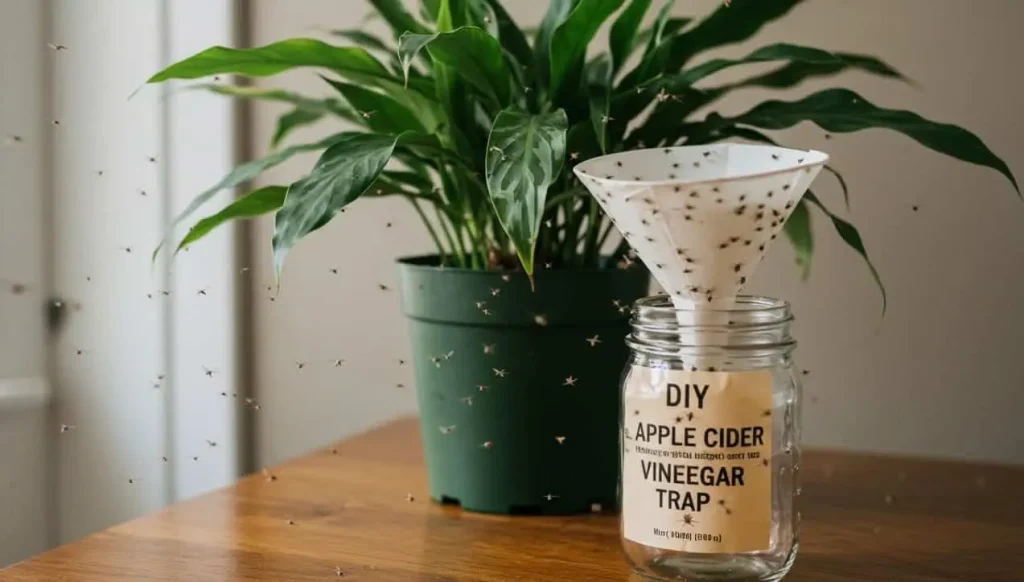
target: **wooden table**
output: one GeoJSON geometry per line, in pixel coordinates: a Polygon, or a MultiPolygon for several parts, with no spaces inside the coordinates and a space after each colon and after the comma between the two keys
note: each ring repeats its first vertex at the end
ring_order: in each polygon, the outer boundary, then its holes
{"type": "MultiPolygon", "coordinates": [[[[2,582],[51,581],[261,580],[294,581],[339,579],[350,580],[411,581],[430,580],[629,581],[630,573],[619,553],[616,515],[587,515],[569,518],[505,517],[470,514],[432,503],[427,497],[416,421],[402,420],[272,470],[274,479],[255,474],[228,488],[90,536],[1,571],[2,582]]],[[[820,452],[806,454],[802,548],[787,582],[936,581],[1010,582],[1024,580],[1024,468],[820,452]]]]}

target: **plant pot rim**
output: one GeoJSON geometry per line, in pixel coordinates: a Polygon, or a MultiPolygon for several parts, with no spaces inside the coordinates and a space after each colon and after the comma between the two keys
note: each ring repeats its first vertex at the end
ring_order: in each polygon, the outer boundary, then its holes
{"type": "MultiPolygon", "coordinates": [[[[439,262],[441,256],[433,252],[432,254],[415,255],[399,257],[394,261],[405,269],[419,271],[440,272],[438,271],[457,273],[463,275],[473,275],[491,277],[498,275],[526,275],[521,269],[489,269],[485,270],[454,266],[441,266],[439,262]]],[[[605,273],[624,270],[617,267],[570,267],[567,268],[539,269],[535,271],[535,275],[545,272],[554,273],[605,273]]],[[[624,271],[630,271],[634,269],[647,270],[638,260],[635,267],[624,271]]],[[[610,255],[602,255],[602,258],[606,258],[610,255]]]]}

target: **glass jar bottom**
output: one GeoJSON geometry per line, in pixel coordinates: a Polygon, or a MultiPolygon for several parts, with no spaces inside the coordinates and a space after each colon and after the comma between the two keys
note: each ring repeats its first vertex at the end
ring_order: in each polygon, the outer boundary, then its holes
{"type": "Polygon", "coordinates": [[[644,580],[682,582],[776,582],[782,579],[789,571],[795,559],[797,548],[795,544],[783,564],[768,556],[752,554],[697,554],[673,553],[654,556],[644,563],[633,563],[633,569],[644,580]]]}

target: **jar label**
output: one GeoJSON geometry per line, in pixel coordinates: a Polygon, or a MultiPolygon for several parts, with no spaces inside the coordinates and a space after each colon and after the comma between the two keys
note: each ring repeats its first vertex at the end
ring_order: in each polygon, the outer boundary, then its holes
{"type": "Polygon", "coordinates": [[[772,441],[772,371],[695,372],[634,366],[625,388],[622,481],[622,516],[624,537],[634,542],[663,549],[700,553],[733,553],[769,550],[772,514],[772,441]]]}

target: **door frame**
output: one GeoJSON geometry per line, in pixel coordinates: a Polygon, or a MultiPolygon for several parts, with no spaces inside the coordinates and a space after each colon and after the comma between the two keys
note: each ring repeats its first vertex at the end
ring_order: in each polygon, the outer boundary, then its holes
{"type": "MultiPolygon", "coordinates": [[[[158,422],[162,424],[164,453],[170,460],[155,474],[142,477],[148,486],[159,487],[163,503],[172,503],[231,483],[247,468],[243,461],[251,456],[245,436],[251,433],[241,406],[210,407],[206,393],[195,388],[193,380],[214,357],[221,374],[218,390],[234,392],[241,403],[249,393],[246,370],[241,355],[247,350],[244,330],[248,284],[237,275],[248,251],[243,226],[234,224],[199,244],[185,261],[158,260],[153,267],[153,279],[171,294],[162,304],[160,336],[150,339],[160,345],[166,378],[158,422]],[[201,471],[186,466],[186,450],[211,430],[213,426],[223,435],[215,448],[204,451],[210,460],[201,471]],[[211,288],[201,303],[194,301],[197,289],[211,288]]],[[[143,88],[161,94],[151,105],[159,117],[159,167],[156,186],[147,196],[159,207],[163,224],[169,224],[174,214],[211,182],[210,177],[224,175],[242,159],[239,107],[229,99],[197,92],[181,92],[164,85],[143,88]]],[[[72,81],[59,79],[55,59],[76,47],[57,50],[56,23],[60,21],[64,34],[77,23],[67,16],[79,0],[39,0],[31,2],[35,26],[25,26],[24,50],[46,55],[32,73],[28,87],[43,106],[33,116],[35,159],[42,167],[39,195],[43,201],[43,271],[29,299],[41,308],[45,298],[65,296],[55,285],[59,281],[55,243],[51,239],[56,227],[54,215],[58,187],[54,175],[65,157],[57,156],[51,125],[58,107],[53,88],[68,89],[72,81]]],[[[148,0],[160,24],[152,36],[163,65],[213,45],[239,46],[246,21],[243,0],[148,0]]],[[[46,347],[44,379],[17,380],[4,388],[6,401],[17,404],[48,402],[53,395],[47,419],[45,487],[49,501],[44,519],[49,547],[68,541],[66,492],[75,487],[74,476],[64,471],[56,403],[62,399],[53,337],[46,347]]],[[[114,17],[103,42],[115,43],[127,27],[116,19],[118,6],[140,0],[107,0],[95,18],[114,17]]],[[[77,82],[84,78],[103,79],[102,73],[137,57],[127,50],[113,61],[87,62],[92,71],[78,71],[77,82]]],[[[229,201],[236,193],[224,192],[210,206],[229,201]]],[[[136,390],[138,386],[117,386],[117,390],[136,390]]]]}

